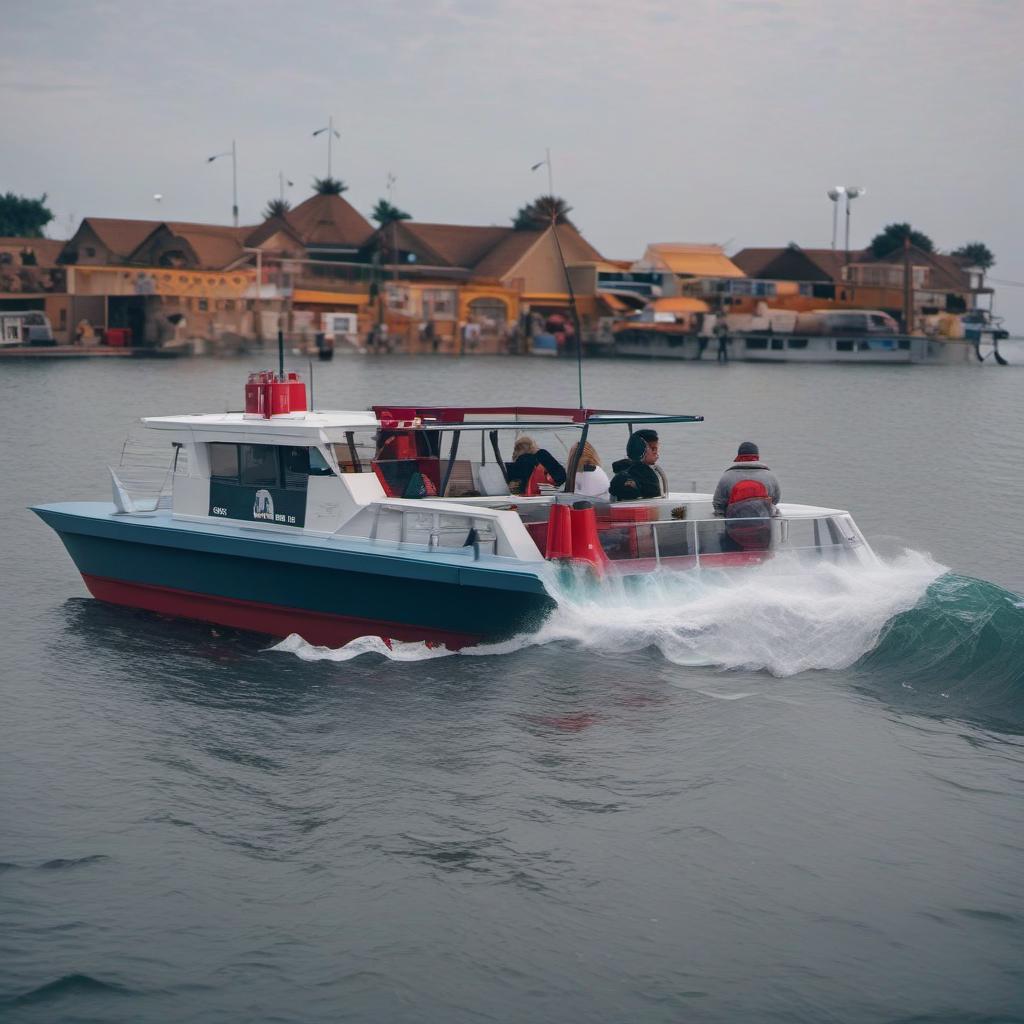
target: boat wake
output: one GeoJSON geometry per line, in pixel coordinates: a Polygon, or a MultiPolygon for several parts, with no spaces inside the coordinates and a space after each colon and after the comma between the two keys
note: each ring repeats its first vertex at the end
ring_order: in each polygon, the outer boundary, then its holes
{"type": "Polygon", "coordinates": [[[845,669],[875,649],[891,620],[914,609],[946,569],[925,555],[908,552],[872,568],[821,564],[797,573],[780,560],[738,573],[658,574],[593,583],[586,574],[553,576],[548,586],[558,605],[537,631],[504,641],[453,652],[444,648],[363,637],[336,649],[311,646],[294,634],[271,649],[291,653],[305,660],[342,662],[374,653],[397,662],[412,662],[454,655],[481,657],[506,655],[530,647],[562,643],[586,652],[608,653],[656,648],[666,660],[679,665],[767,671],[777,676],[787,676],[812,669],[845,669]]]}

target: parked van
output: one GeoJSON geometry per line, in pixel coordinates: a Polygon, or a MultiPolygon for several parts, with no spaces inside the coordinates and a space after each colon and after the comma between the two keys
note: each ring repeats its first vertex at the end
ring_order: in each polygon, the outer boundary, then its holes
{"type": "Polygon", "coordinates": [[[0,345],[7,346],[29,345],[36,346],[52,346],[56,344],[51,325],[45,313],[39,310],[11,311],[0,310],[0,345]]]}
{"type": "Polygon", "coordinates": [[[876,335],[880,334],[891,335],[899,332],[899,327],[895,320],[885,312],[878,310],[817,310],[798,315],[794,333],[811,336],[876,335]]]}

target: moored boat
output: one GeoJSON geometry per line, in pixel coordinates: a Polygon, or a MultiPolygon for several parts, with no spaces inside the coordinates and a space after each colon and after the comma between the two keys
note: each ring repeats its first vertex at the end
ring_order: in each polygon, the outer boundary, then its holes
{"type": "Polygon", "coordinates": [[[304,384],[294,375],[261,374],[246,385],[246,412],[150,417],[142,423],[168,455],[162,478],[146,487],[111,468],[113,502],[71,502],[36,506],[34,511],[58,533],[94,597],[111,603],[278,636],[296,633],[312,643],[338,645],[364,635],[439,642],[454,648],[507,636],[538,624],[555,605],[553,581],[560,565],[583,564],[596,579],[661,572],[731,571],[785,559],[798,571],[810,563],[872,564],[876,558],[846,510],[782,503],[770,518],[732,520],[714,517],[711,493],[667,491],[647,500],[590,502],[573,491],[579,466],[568,458],[564,490],[531,480],[519,495],[506,458],[513,438],[526,433],[560,432],[573,435],[579,451],[597,429],[633,432],[636,427],[698,423],[700,416],[610,410],[515,406],[488,407],[376,406],[368,411],[307,411],[304,384]]]}

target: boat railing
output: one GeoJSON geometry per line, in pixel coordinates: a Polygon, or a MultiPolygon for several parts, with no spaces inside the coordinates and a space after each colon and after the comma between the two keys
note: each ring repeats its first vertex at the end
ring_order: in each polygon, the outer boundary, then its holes
{"type": "Polygon", "coordinates": [[[598,537],[611,568],[627,572],[670,568],[679,569],[754,564],[785,554],[800,560],[843,562],[860,560],[856,550],[864,545],[863,537],[847,514],[830,514],[736,519],[719,518],[642,521],[599,521],[598,537]]]}
{"type": "Polygon", "coordinates": [[[172,486],[174,474],[188,474],[186,449],[180,444],[174,444],[170,447],[159,445],[134,437],[128,437],[123,444],[117,467],[111,467],[111,473],[134,511],[141,512],[172,508],[172,486]]]}

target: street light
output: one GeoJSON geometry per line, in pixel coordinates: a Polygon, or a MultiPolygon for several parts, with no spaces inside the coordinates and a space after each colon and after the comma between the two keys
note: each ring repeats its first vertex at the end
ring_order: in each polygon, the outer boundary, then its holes
{"type": "Polygon", "coordinates": [[[859,186],[845,186],[846,204],[845,244],[846,258],[846,264],[849,265],[850,243],[850,205],[851,201],[866,194],[866,188],[859,186]]]}
{"type": "Polygon", "coordinates": [[[222,157],[230,156],[232,160],[233,176],[233,222],[235,227],[238,227],[238,219],[237,174],[237,153],[235,140],[232,140],[232,145],[231,150],[216,154],[207,158],[207,163],[211,163],[222,157]]]}
{"type": "Polygon", "coordinates": [[[846,190],[844,186],[840,185],[827,190],[827,194],[833,205],[832,250],[834,255],[837,242],[837,229],[839,200],[846,194],[846,190]]]}
{"type": "Polygon", "coordinates": [[[328,126],[317,130],[312,133],[313,137],[318,136],[326,132],[328,137],[328,159],[327,178],[332,179],[332,146],[334,137],[340,139],[340,133],[335,130],[333,124],[333,116],[330,116],[328,126]]]}

